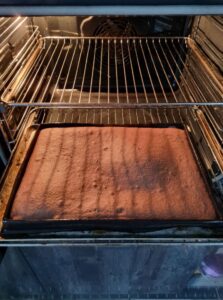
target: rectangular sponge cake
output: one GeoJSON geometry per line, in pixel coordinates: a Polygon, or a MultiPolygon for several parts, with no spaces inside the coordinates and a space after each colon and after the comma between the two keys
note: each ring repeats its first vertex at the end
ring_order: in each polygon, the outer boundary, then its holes
{"type": "Polygon", "coordinates": [[[115,219],[132,220],[137,219],[160,220],[211,220],[216,218],[215,211],[199,170],[192,153],[186,134],[184,130],[173,128],[147,128],[125,127],[65,127],[63,128],[47,128],[41,130],[25,171],[15,196],[11,212],[11,219],[18,220],[30,220],[67,219],[72,220],[115,219]]]}

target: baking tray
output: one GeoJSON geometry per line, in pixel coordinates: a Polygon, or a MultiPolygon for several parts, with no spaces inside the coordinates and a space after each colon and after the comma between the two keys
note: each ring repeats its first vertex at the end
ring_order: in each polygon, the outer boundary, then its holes
{"type": "MultiPolygon", "coordinates": [[[[94,232],[100,230],[106,231],[133,232],[143,232],[167,228],[174,227],[208,227],[210,228],[223,227],[223,223],[222,219],[223,215],[223,209],[219,197],[211,186],[211,183],[208,172],[206,171],[196,150],[196,146],[192,139],[192,137],[186,126],[179,124],[157,124],[148,125],[139,126],[141,125],[124,126],[127,127],[142,127],[146,128],[150,127],[157,128],[164,128],[173,127],[185,130],[195,159],[198,165],[216,212],[216,220],[149,220],[145,219],[137,220],[79,220],[62,219],[58,220],[53,219],[49,219],[41,221],[37,220],[14,220],[10,219],[10,214],[14,199],[16,193],[21,181],[30,157],[34,148],[40,132],[43,128],[62,127],[84,127],[88,126],[97,127],[107,127],[107,125],[96,125],[67,123],[65,124],[41,124],[35,127],[35,133],[24,159],[20,167],[14,183],[12,191],[8,199],[3,218],[3,221],[1,233],[5,238],[20,234],[24,235],[46,233],[56,233],[76,231],[92,231],[94,232]]],[[[110,128],[112,126],[121,127],[124,125],[109,125],[110,128]]]]}

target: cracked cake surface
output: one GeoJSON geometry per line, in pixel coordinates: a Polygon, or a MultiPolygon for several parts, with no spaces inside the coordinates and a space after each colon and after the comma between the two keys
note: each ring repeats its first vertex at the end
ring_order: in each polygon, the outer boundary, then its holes
{"type": "Polygon", "coordinates": [[[192,153],[184,130],[172,128],[104,127],[60,127],[42,129],[40,132],[14,199],[11,211],[11,218],[17,220],[32,220],[65,219],[79,220],[90,219],[138,219],[161,220],[210,220],[216,218],[215,211],[199,170],[192,153]]]}

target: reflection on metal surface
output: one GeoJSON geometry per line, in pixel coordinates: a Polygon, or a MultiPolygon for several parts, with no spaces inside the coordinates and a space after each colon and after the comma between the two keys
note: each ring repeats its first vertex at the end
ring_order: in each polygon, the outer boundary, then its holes
{"type": "Polygon", "coordinates": [[[216,254],[211,254],[205,257],[201,264],[201,268],[202,272],[204,275],[208,275],[212,277],[219,277],[223,276],[223,253],[214,253],[216,254]]]}

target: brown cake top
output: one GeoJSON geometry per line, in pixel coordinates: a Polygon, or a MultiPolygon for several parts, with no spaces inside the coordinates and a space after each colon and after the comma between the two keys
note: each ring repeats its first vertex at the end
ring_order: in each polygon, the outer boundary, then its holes
{"type": "Polygon", "coordinates": [[[189,145],[186,134],[183,130],[174,128],[145,128],[123,127],[67,127],[65,128],[49,128],[41,130],[15,197],[11,212],[11,219],[30,220],[63,219],[116,219],[187,220],[212,219],[216,217],[214,209],[189,145]]]}

